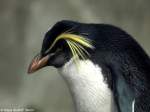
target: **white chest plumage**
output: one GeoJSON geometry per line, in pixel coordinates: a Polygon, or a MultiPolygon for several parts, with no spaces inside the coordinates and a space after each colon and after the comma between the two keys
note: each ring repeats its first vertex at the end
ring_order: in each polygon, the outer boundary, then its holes
{"type": "Polygon", "coordinates": [[[64,78],[66,80],[74,100],[77,112],[116,112],[115,106],[114,104],[113,95],[107,84],[104,80],[104,78],[100,67],[89,60],[84,61],[78,60],[77,65],[71,60],[63,66],[60,70],[60,72],[64,78]]]}

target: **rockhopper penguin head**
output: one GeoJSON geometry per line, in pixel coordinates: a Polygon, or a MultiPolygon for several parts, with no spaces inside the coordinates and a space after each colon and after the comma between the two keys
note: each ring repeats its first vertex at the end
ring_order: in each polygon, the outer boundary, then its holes
{"type": "Polygon", "coordinates": [[[92,39],[90,39],[87,37],[87,33],[83,31],[84,32],[80,32],[80,30],[78,29],[80,26],[80,24],[75,22],[69,21],[61,21],[54,25],[54,27],[46,33],[43,42],[41,52],[35,56],[30,65],[28,71],[28,73],[32,73],[44,67],[49,66],[53,66],[57,68],[61,67],[72,58],[85,59],[89,57],[90,56],[89,53],[94,47],[92,44],[92,39]]]}

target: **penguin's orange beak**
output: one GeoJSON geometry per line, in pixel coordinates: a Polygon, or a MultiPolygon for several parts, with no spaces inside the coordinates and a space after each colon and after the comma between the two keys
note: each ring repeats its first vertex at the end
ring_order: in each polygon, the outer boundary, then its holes
{"type": "Polygon", "coordinates": [[[46,66],[49,58],[49,55],[46,56],[41,58],[41,56],[39,54],[35,56],[31,62],[28,69],[28,74],[29,74],[33,73],[46,66]]]}

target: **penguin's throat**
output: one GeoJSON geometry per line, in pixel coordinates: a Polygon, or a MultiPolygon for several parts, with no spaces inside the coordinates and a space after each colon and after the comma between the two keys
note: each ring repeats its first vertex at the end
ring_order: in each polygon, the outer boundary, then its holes
{"type": "Polygon", "coordinates": [[[107,84],[104,80],[104,76],[101,69],[98,65],[95,65],[92,61],[88,60],[78,60],[75,64],[73,60],[71,60],[67,63],[59,70],[63,77],[66,81],[70,90],[75,104],[76,110],[78,112],[113,112],[114,108],[114,104],[113,97],[111,90],[109,89],[107,84]]]}

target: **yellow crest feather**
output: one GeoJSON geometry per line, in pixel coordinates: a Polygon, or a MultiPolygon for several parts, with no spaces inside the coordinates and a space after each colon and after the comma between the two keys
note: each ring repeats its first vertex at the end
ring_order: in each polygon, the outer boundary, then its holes
{"type": "Polygon", "coordinates": [[[85,59],[87,54],[89,57],[89,54],[85,48],[84,47],[90,48],[92,49],[95,47],[92,45],[92,41],[89,39],[85,38],[82,36],[74,34],[68,33],[64,33],[60,35],[54,40],[54,41],[48,50],[49,51],[51,50],[58,41],[59,40],[64,39],[67,43],[72,53],[73,57],[75,57],[79,58],[79,56],[83,59],[85,59]]]}

